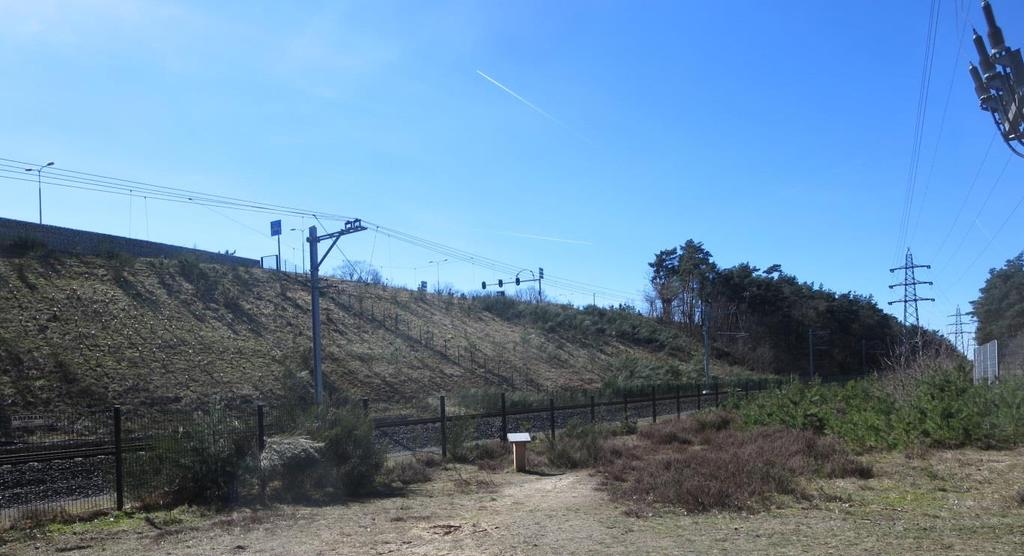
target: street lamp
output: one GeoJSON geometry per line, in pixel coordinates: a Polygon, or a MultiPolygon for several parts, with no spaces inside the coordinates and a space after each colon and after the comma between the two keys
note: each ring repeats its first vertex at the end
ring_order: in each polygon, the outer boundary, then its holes
{"type": "Polygon", "coordinates": [[[978,66],[969,63],[969,70],[980,105],[981,110],[989,112],[1004,141],[1011,150],[1019,156],[1024,157],[1024,150],[1019,150],[1017,146],[1024,148],[1024,116],[1021,112],[1024,106],[1024,59],[1019,49],[1012,49],[1007,46],[1001,28],[997,25],[991,5],[988,0],[983,0],[981,5],[988,29],[987,35],[991,51],[987,50],[984,40],[975,29],[973,36],[973,42],[979,58],[978,66]]]}
{"type": "Polygon", "coordinates": [[[301,232],[305,231],[300,228],[290,228],[289,231],[296,231],[300,232],[300,245],[299,249],[302,253],[302,271],[304,275],[306,271],[305,255],[305,251],[302,246],[303,241],[304,237],[301,232]]]}
{"type": "Polygon", "coordinates": [[[42,170],[55,164],[52,160],[44,165],[42,165],[37,168],[25,168],[25,172],[36,172],[37,174],[38,198],[39,224],[42,224],[42,213],[41,186],[41,174],[42,170]]]}
{"type": "Polygon", "coordinates": [[[437,275],[436,290],[440,293],[439,276],[439,265],[448,261],[447,257],[446,259],[428,261],[428,264],[435,264],[436,266],[437,275]]]}

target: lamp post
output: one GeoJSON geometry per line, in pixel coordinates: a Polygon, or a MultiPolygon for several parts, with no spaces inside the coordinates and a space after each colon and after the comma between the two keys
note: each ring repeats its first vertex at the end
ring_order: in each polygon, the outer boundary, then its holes
{"type": "Polygon", "coordinates": [[[289,231],[296,231],[300,232],[300,237],[299,235],[300,243],[300,250],[302,253],[302,271],[304,275],[306,271],[305,255],[305,251],[302,247],[304,237],[301,232],[305,231],[300,228],[290,228],[289,231]]]}
{"type": "Polygon", "coordinates": [[[37,168],[25,168],[25,172],[36,172],[37,174],[38,198],[39,224],[42,224],[42,209],[41,186],[41,173],[43,169],[53,166],[55,162],[51,161],[43,165],[42,165],[37,168]]]}
{"type": "Polygon", "coordinates": [[[434,264],[436,267],[436,290],[440,293],[439,276],[439,265],[448,261],[447,257],[444,259],[438,260],[428,261],[428,264],[434,264]]]}

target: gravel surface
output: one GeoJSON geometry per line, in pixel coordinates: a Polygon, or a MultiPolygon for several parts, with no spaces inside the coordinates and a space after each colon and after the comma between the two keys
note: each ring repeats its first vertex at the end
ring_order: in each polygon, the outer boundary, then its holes
{"type": "Polygon", "coordinates": [[[113,457],[99,457],[0,467],[0,522],[22,518],[26,507],[38,507],[43,510],[59,511],[62,507],[69,511],[81,511],[106,508],[113,505],[113,457]]]}

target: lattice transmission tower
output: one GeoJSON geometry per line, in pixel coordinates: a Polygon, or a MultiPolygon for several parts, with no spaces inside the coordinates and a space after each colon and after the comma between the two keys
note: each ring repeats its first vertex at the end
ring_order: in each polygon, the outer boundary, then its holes
{"type": "Polygon", "coordinates": [[[898,270],[904,270],[904,280],[900,283],[889,285],[889,288],[904,287],[903,298],[887,302],[891,305],[899,303],[903,303],[903,355],[907,355],[911,352],[912,343],[920,356],[922,348],[922,330],[919,322],[918,303],[924,301],[935,301],[935,298],[918,297],[917,290],[917,285],[933,285],[931,281],[920,281],[916,279],[915,270],[919,268],[931,269],[930,265],[915,264],[909,247],[906,252],[905,265],[889,269],[892,274],[898,270]]]}
{"type": "Polygon", "coordinates": [[[972,319],[964,321],[964,317],[974,314],[972,312],[962,313],[959,305],[957,305],[955,313],[948,316],[955,319],[949,325],[952,329],[950,333],[954,341],[954,345],[961,353],[968,354],[969,350],[968,343],[969,339],[964,336],[969,336],[970,332],[964,330],[964,325],[970,325],[978,322],[972,319]]]}

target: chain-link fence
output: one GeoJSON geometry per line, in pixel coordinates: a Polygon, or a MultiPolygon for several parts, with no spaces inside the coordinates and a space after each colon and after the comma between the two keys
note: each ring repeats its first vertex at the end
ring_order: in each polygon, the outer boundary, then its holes
{"type": "MultiPolygon", "coordinates": [[[[244,408],[211,408],[202,412],[169,409],[123,410],[117,407],[99,411],[38,415],[16,415],[0,419],[0,525],[107,510],[163,505],[202,499],[217,490],[221,501],[237,499],[240,485],[229,482],[240,475],[232,465],[251,465],[255,469],[268,436],[316,433],[317,412],[310,408],[265,407],[261,405],[244,408]]],[[[382,450],[391,456],[418,451],[433,451],[445,456],[453,434],[463,441],[499,440],[511,432],[525,432],[552,437],[572,421],[587,422],[657,421],[721,403],[729,398],[779,386],[781,380],[763,379],[706,386],[695,384],[636,387],[600,393],[568,392],[546,395],[518,392],[470,392],[427,399],[417,404],[403,404],[398,411],[392,403],[356,400],[353,405],[373,422],[375,439],[382,450]]]]}

